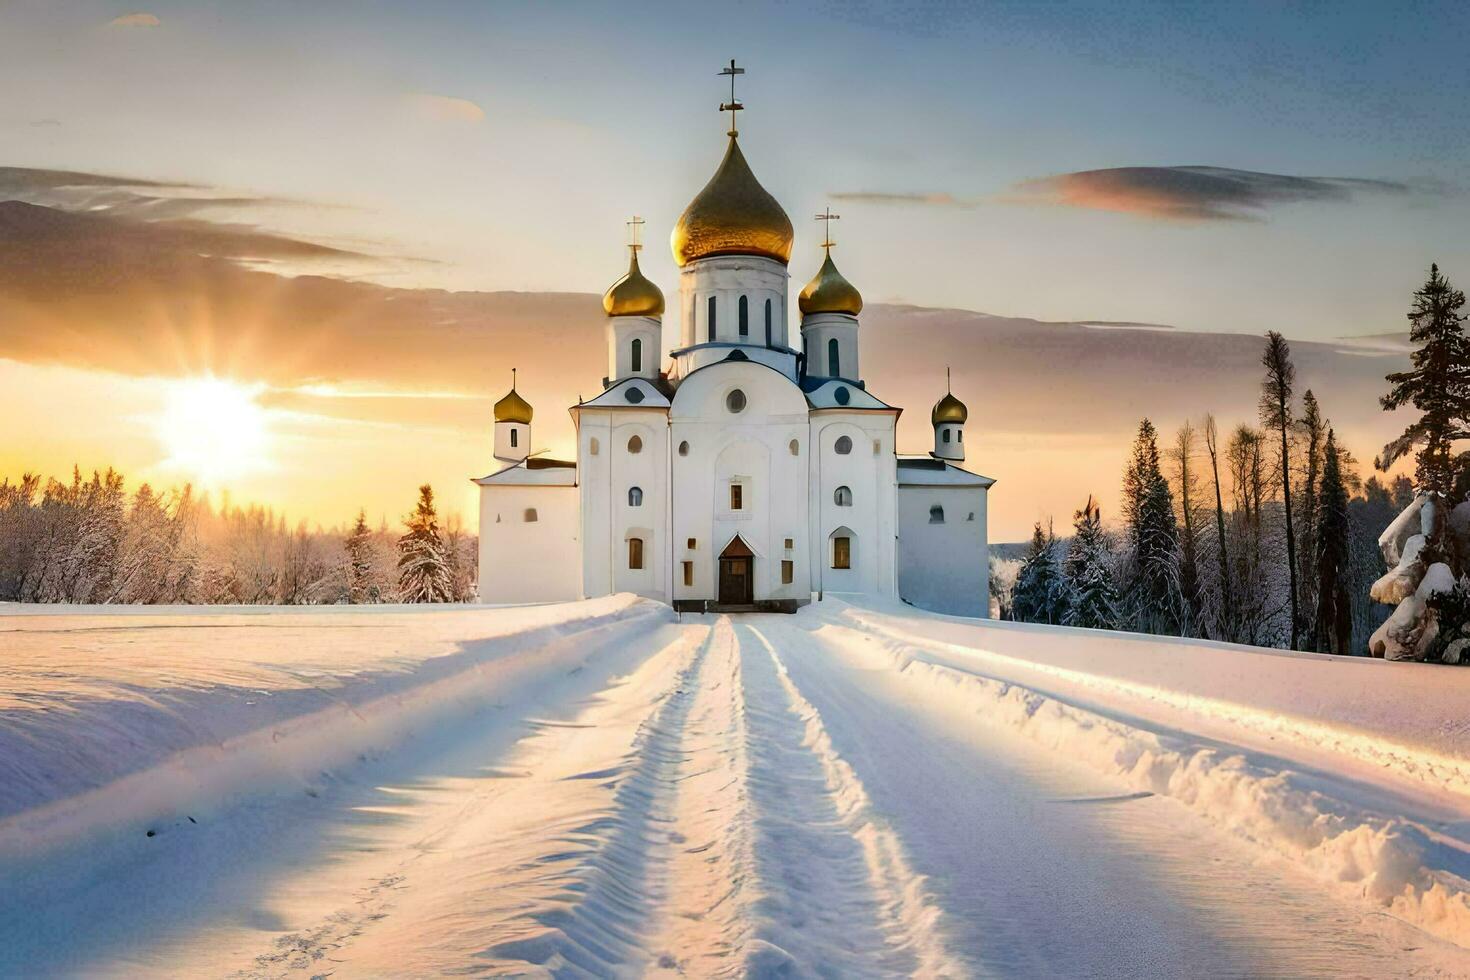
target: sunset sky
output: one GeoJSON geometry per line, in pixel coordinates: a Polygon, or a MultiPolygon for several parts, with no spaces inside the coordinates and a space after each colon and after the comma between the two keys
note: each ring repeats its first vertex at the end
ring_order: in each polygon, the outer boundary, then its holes
{"type": "MultiPolygon", "coordinates": [[[[53,210],[0,212],[0,330],[0,413],[23,423],[0,434],[0,475],[116,464],[134,478],[204,481],[317,522],[341,523],[360,505],[393,521],[409,507],[414,483],[434,479],[451,510],[469,504],[468,478],[490,468],[488,409],[517,356],[524,369],[546,345],[510,332],[562,316],[566,343],[586,344],[575,378],[523,375],[548,447],[567,445],[566,401],[594,391],[602,372],[596,296],[550,296],[533,309],[501,297],[487,306],[435,290],[597,295],[623,271],[624,220],[635,211],[647,220],[644,271],[670,295],[676,288],[667,232],[722,153],[720,64],[741,61],[742,143],[756,173],[797,225],[793,293],[816,270],[820,230],[809,216],[832,204],[840,265],[870,301],[1066,322],[1124,321],[1205,333],[1282,332],[1299,343],[1394,333],[1431,259],[1462,285],[1470,278],[1470,77],[1463,54],[1470,18],[1464,5],[1109,4],[624,4],[176,2],[144,4],[0,0],[0,202],[18,200],[53,210]],[[281,279],[303,271],[351,280],[351,287],[281,279]]],[[[992,537],[1014,541],[1044,512],[1065,519],[1090,491],[1113,499],[1130,432],[1121,416],[1103,432],[1053,418],[1040,428],[978,389],[968,394],[990,429],[975,432],[973,467],[998,478],[992,537]],[[1036,473],[1076,473],[1067,487],[1036,473]],[[1035,461],[1036,436],[1057,456],[1035,461]]],[[[931,351],[916,343],[911,364],[883,366],[906,394],[905,449],[925,449],[928,390],[906,374],[969,362],[977,380],[992,351],[931,351]]],[[[1332,372],[1312,380],[1330,413],[1334,396],[1364,413],[1378,392],[1358,383],[1338,393],[1332,372]]],[[[1236,404],[1162,407],[1167,412],[1251,410],[1252,391],[1236,404]]],[[[1365,415],[1355,453],[1369,458],[1381,433],[1365,415]]],[[[1366,378],[1397,367],[1381,352],[1366,378]]],[[[1058,357],[1055,374],[1087,370],[1058,357]]]]}

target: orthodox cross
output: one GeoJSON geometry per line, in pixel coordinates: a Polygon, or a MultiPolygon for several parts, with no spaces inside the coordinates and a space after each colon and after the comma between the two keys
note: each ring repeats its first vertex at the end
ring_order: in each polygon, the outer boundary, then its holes
{"type": "Polygon", "coordinates": [[[743,105],[735,97],[735,86],[736,76],[745,73],[745,69],[736,66],[735,60],[731,59],[729,66],[721,70],[719,74],[723,76],[729,75],[730,79],[731,94],[729,103],[721,103],[720,112],[729,111],[731,115],[731,129],[727,135],[733,137],[738,134],[735,119],[735,113],[743,109],[743,105]]]}
{"type": "Polygon", "coordinates": [[[831,213],[830,205],[825,208],[824,212],[816,215],[815,219],[824,222],[824,240],[820,246],[829,251],[832,246],[836,244],[830,237],[830,221],[835,220],[839,220],[841,216],[831,213]]]}
{"type": "Polygon", "coordinates": [[[646,221],[636,214],[626,223],[629,228],[629,234],[630,240],[628,244],[631,250],[635,253],[643,247],[639,240],[641,227],[646,221]]]}

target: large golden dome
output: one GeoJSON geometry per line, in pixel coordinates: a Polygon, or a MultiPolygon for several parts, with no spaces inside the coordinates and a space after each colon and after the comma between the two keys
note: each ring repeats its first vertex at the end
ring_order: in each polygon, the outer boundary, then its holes
{"type": "Polygon", "coordinates": [[[951,393],[947,393],[944,397],[935,404],[931,413],[931,424],[937,426],[943,423],[951,423],[964,424],[967,420],[968,411],[965,405],[951,393]]]}
{"type": "Polygon", "coordinates": [[[737,138],[731,135],[727,151],[717,171],[682,214],[671,235],[671,244],[676,263],[681,267],[696,259],[722,255],[749,255],[767,257],[787,264],[792,251],[793,227],[782,207],[757,181],[740,150],[737,138]]]}
{"type": "Polygon", "coordinates": [[[636,248],[631,251],[629,271],[607,290],[603,298],[603,306],[607,316],[644,316],[657,317],[662,315],[665,309],[665,299],[660,289],[640,272],[636,248]]]}
{"type": "Polygon", "coordinates": [[[818,273],[803,289],[799,295],[799,309],[802,314],[831,313],[843,313],[855,316],[861,312],[864,303],[859,292],[837,269],[831,258],[829,249],[818,273]]]}

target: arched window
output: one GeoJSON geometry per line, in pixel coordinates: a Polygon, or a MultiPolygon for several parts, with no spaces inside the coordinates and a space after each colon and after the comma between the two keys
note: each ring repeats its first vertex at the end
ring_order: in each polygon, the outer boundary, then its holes
{"type": "Polygon", "coordinates": [[[631,372],[641,372],[642,352],[642,339],[636,338],[631,341],[631,372]]]}
{"type": "Polygon", "coordinates": [[[516,428],[512,427],[510,430],[510,446],[515,449],[518,445],[518,432],[516,428]]]}
{"type": "Polygon", "coordinates": [[[678,454],[681,456],[687,456],[689,452],[689,444],[687,440],[681,441],[678,447],[678,454]]]}
{"type": "Polygon", "coordinates": [[[799,456],[800,448],[799,440],[792,439],[789,444],[789,451],[792,456],[799,456]]]}
{"type": "Polygon", "coordinates": [[[733,389],[728,393],[726,401],[727,408],[731,413],[737,414],[743,411],[747,404],[747,399],[743,391],[739,389],[733,389]]]}
{"type": "Polygon", "coordinates": [[[839,486],[834,492],[834,502],[836,506],[843,507],[850,507],[853,503],[853,497],[851,489],[846,486],[839,486]]]}
{"type": "Polygon", "coordinates": [[[850,454],[852,450],[852,442],[850,438],[844,435],[838,438],[834,445],[834,449],[837,454],[844,455],[850,454]]]}
{"type": "Polygon", "coordinates": [[[534,508],[525,508],[523,515],[523,520],[527,523],[533,523],[538,521],[538,511],[534,508]]]}
{"type": "Polygon", "coordinates": [[[643,538],[628,538],[628,568],[632,570],[640,570],[644,567],[643,560],[643,538]]]}
{"type": "Polygon", "coordinates": [[[951,431],[947,428],[941,429],[941,441],[946,444],[950,443],[951,439],[951,431]]]}
{"type": "Polygon", "coordinates": [[[830,338],[827,345],[828,367],[828,376],[833,377],[841,377],[840,367],[839,344],[837,338],[830,338]]]}
{"type": "Polygon", "coordinates": [[[643,503],[643,492],[640,487],[633,486],[628,491],[628,505],[632,507],[641,507],[643,503]]]}
{"type": "Polygon", "coordinates": [[[589,455],[594,456],[599,455],[599,441],[595,436],[589,439],[589,455]]]}
{"type": "Polygon", "coordinates": [[[739,297],[738,310],[738,323],[739,335],[742,337],[747,337],[749,333],[748,310],[748,298],[743,295],[739,297]]]}
{"type": "Polygon", "coordinates": [[[716,297],[712,294],[708,299],[707,330],[709,343],[716,341],[716,297]]]}
{"type": "Polygon", "coordinates": [[[945,523],[944,509],[941,505],[935,504],[930,507],[929,512],[929,523],[934,524],[941,524],[945,523]]]}
{"type": "Polygon", "coordinates": [[[765,344],[768,348],[773,346],[773,311],[772,300],[768,298],[765,300],[764,311],[765,344]]]}
{"type": "Polygon", "coordinates": [[[642,451],[643,445],[641,438],[637,435],[633,435],[628,441],[627,445],[627,449],[630,454],[637,454],[642,451]]]}

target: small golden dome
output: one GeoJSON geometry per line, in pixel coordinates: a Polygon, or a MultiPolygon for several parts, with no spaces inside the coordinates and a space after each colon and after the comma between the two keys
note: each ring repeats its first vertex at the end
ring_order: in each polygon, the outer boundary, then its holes
{"type": "Polygon", "coordinates": [[[681,267],[696,259],[722,255],[749,255],[767,257],[787,264],[790,258],[794,235],[791,221],[779,204],[757,181],[740,150],[737,139],[732,135],[725,156],[715,174],[682,214],[671,235],[671,245],[676,263],[681,267]]]}
{"type": "Polygon", "coordinates": [[[799,309],[802,314],[827,313],[831,312],[858,315],[863,307],[863,301],[859,292],[837,269],[828,250],[819,272],[803,289],[799,295],[799,309]]]}
{"type": "Polygon", "coordinates": [[[967,420],[968,413],[965,405],[951,393],[948,393],[934,405],[931,415],[931,424],[937,426],[944,423],[951,423],[964,424],[967,420]]]}
{"type": "Polygon", "coordinates": [[[603,298],[603,306],[607,316],[661,316],[665,309],[665,299],[659,288],[642,274],[637,259],[637,251],[633,248],[628,272],[607,290],[603,298]]]}
{"type": "Polygon", "coordinates": [[[494,418],[496,422],[511,422],[529,425],[532,420],[533,410],[530,404],[523,399],[513,387],[508,394],[494,404],[494,418]]]}

